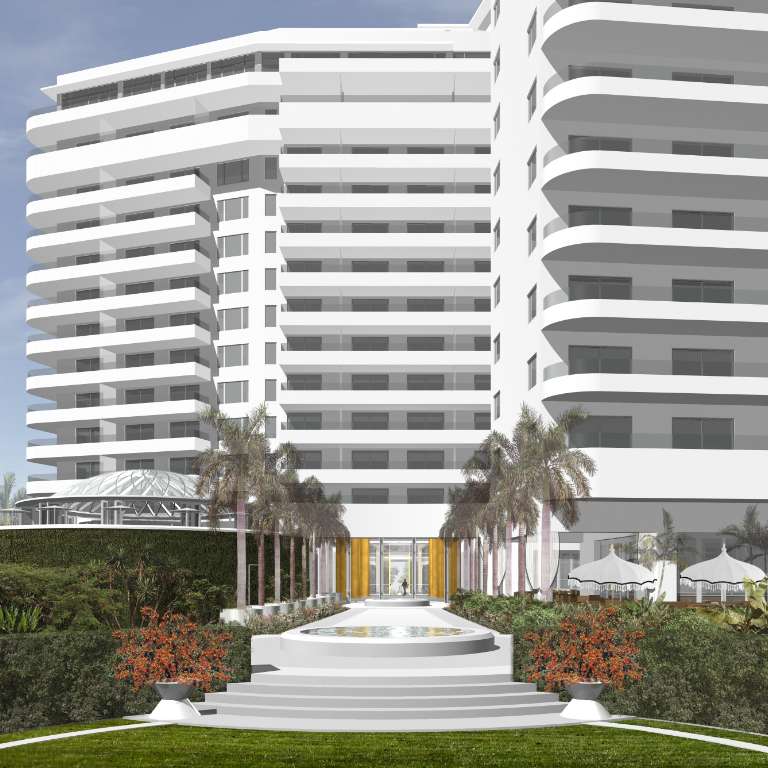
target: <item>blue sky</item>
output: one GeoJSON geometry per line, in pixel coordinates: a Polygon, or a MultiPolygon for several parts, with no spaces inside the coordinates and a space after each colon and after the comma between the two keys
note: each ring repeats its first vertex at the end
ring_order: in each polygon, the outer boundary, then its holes
{"type": "Polygon", "coordinates": [[[23,320],[27,298],[23,284],[26,269],[25,240],[30,231],[23,214],[27,200],[24,167],[28,147],[24,133],[27,112],[50,103],[38,89],[54,82],[57,74],[249,32],[277,27],[310,26],[413,26],[418,23],[464,22],[469,19],[479,0],[216,0],[215,4],[207,0],[2,0],[4,25],[0,31],[0,70],[4,73],[0,93],[0,226],[4,235],[0,284],[0,398],[3,405],[5,427],[0,436],[0,471],[14,471],[22,484],[29,471],[46,471],[45,467],[27,466],[24,458],[26,441],[25,415],[28,399],[24,389],[27,364],[23,352],[28,329],[23,320]]]}

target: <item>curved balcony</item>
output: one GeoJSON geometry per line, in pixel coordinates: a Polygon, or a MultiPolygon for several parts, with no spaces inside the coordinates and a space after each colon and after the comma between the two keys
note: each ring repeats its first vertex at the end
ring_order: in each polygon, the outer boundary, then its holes
{"type": "Polygon", "coordinates": [[[402,296],[413,295],[444,295],[448,292],[454,295],[478,296],[487,295],[489,284],[489,274],[480,272],[419,272],[395,271],[371,273],[367,272],[284,272],[279,276],[280,288],[285,296],[325,296],[342,291],[347,292],[354,289],[356,295],[363,295],[360,291],[367,291],[370,296],[386,297],[392,295],[394,289],[402,296]]]}
{"type": "Polygon", "coordinates": [[[108,179],[121,179],[255,156],[277,154],[282,144],[277,116],[247,115],[224,120],[200,124],[139,136],[116,139],[112,141],[33,155],[27,159],[27,184],[32,193],[41,194],[65,188],[101,183],[108,179]]]}
{"type": "Polygon", "coordinates": [[[190,437],[188,438],[163,438],[147,440],[116,440],[91,443],[54,443],[42,445],[33,443],[42,441],[31,441],[27,448],[27,461],[46,462],[59,459],[148,454],[154,456],[182,453],[201,452],[210,447],[210,439],[190,437]]]}
{"type": "Polygon", "coordinates": [[[344,410],[356,409],[362,406],[385,406],[393,408],[400,406],[423,406],[426,398],[431,406],[463,406],[489,408],[490,391],[470,388],[458,389],[430,390],[425,394],[425,390],[408,390],[403,387],[383,390],[352,390],[347,384],[345,388],[325,385],[322,389],[312,390],[284,389],[280,392],[279,401],[282,406],[299,406],[304,407],[331,406],[344,410]]]}
{"type": "Polygon", "coordinates": [[[487,334],[490,323],[490,312],[380,312],[325,311],[321,312],[281,312],[279,316],[279,325],[287,332],[291,330],[310,330],[315,333],[343,333],[352,330],[370,333],[381,333],[382,328],[403,332],[418,333],[426,328],[433,329],[441,329],[452,332],[481,332],[487,334]]]}
{"type": "Polygon", "coordinates": [[[284,351],[280,353],[279,362],[285,372],[292,372],[312,368],[334,371],[387,372],[394,369],[406,369],[411,372],[427,371],[435,368],[457,370],[466,370],[488,372],[490,365],[490,351],[354,351],[341,351],[284,351]]]}
{"type": "Polygon", "coordinates": [[[326,446],[351,445],[373,449],[383,445],[406,448],[429,448],[436,445],[441,447],[459,445],[479,446],[487,436],[487,431],[445,429],[433,431],[399,430],[297,430],[288,429],[280,431],[281,440],[288,441],[297,446],[326,446]]]}

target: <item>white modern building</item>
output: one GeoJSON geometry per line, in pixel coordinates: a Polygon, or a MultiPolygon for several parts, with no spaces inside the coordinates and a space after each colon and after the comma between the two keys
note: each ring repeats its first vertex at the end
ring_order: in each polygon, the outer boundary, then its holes
{"type": "MultiPolygon", "coordinates": [[[[27,424],[45,436],[28,447],[28,458],[51,472],[27,483],[30,494],[55,494],[73,480],[111,471],[154,469],[186,474],[210,438],[198,425],[197,412],[208,402],[239,418],[263,400],[270,406],[270,434],[301,449],[304,468],[343,496],[352,540],[351,575],[359,593],[387,591],[392,572],[406,568],[416,592],[459,579],[455,554],[445,578],[443,545],[437,539],[450,488],[461,483],[461,468],[490,428],[510,431],[522,401],[552,415],[581,404],[592,416],[572,441],[592,452],[600,468],[577,529],[556,536],[561,570],[601,556],[619,539],[634,553],[643,535],[658,530],[665,506],[681,531],[710,535],[703,544],[719,548],[718,529],[741,518],[745,502],[765,499],[761,470],[767,457],[768,281],[763,261],[768,249],[767,185],[768,17],[756,0],[728,0],[729,4],[574,0],[484,0],[469,23],[401,29],[283,29],[260,32],[60,76],[44,91],[56,105],[29,118],[27,134],[36,151],[28,159],[30,290],[40,298],[29,306],[32,405],[27,424]]],[[[533,541],[531,583],[539,583],[533,541]]]]}

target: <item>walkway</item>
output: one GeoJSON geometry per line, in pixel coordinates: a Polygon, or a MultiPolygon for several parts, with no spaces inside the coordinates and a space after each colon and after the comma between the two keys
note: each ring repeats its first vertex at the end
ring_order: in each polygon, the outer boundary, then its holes
{"type": "Polygon", "coordinates": [[[112,726],[52,734],[44,736],[26,738],[13,741],[0,743],[0,750],[40,743],[82,736],[128,730],[166,725],[166,723],[152,722],[143,722],[140,723],[116,726],[112,726]]]}

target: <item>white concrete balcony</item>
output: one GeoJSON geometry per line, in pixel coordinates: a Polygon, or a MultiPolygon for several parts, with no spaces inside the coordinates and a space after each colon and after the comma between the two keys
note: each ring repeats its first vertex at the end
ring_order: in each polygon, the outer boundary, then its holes
{"type": "Polygon", "coordinates": [[[665,264],[676,265],[721,266],[727,264],[737,267],[762,267],[765,263],[765,249],[766,233],[755,230],[722,230],[675,228],[670,226],[671,215],[659,216],[659,226],[619,226],[591,225],[568,227],[563,220],[555,220],[552,231],[546,232],[542,245],[542,258],[546,260],[565,261],[574,264],[580,262],[620,262],[641,265],[665,264]],[[661,225],[663,220],[667,222],[666,226],[661,225]]]}
{"type": "Polygon", "coordinates": [[[306,331],[310,330],[314,333],[343,333],[351,330],[381,334],[385,328],[389,333],[396,331],[417,333],[426,329],[442,329],[448,332],[463,333],[487,333],[490,325],[490,312],[332,312],[280,312],[278,322],[285,332],[297,330],[306,331]]]}
{"type": "Polygon", "coordinates": [[[256,115],[238,117],[137,136],[117,139],[96,144],[32,155],[27,161],[27,184],[32,193],[41,194],[59,189],[86,185],[232,160],[255,155],[269,155],[278,153],[282,144],[278,116],[256,115]]]}
{"type": "Polygon", "coordinates": [[[362,96],[390,96],[394,94],[406,96],[474,97],[491,94],[488,59],[427,58],[409,59],[394,58],[340,58],[326,59],[286,58],[281,60],[282,95],[334,95],[342,93],[347,97],[362,96]]]}
{"type": "Polygon", "coordinates": [[[298,446],[327,446],[350,445],[374,449],[378,446],[385,445],[395,448],[412,449],[421,447],[470,445],[478,447],[487,436],[487,431],[445,429],[444,430],[361,430],[324,429],[320,430],[295,430],[287,429],[280,432],[280,439],[298,446]]]}
{"type": "Polygon", "coordinates": [[[741,131],[744,125],[758,125],[768,121],[768,85],[728,84],[666,80],[659,78],[589,76],[553,84],[542,99],[540,113],[545,124],[565,123],[610,124],[615,135],[630,135],[633,127],[637,133],[637,126],[676,126],[677,131],[685,128],[698,129],[705,124],[709,130],[722,130],[725,135],[741,131]]]}
{"type": "Polygon", "coordinates": [[[647,333],[748,336],[768,336],[768,315],[764,305],[746,304],[635,300],[588,299],[565,302],[548,307],[542,311],[542,329],[545,333],[556,331],[631,333],[647,333]]]}
{"type": "Polygon", "coordinates": [[[254,103],[279,101],[281,86],[280,73],[247,72],[236,75],[197,82],[63,110],[56,110],[32,116],[27,120],[27,139],[39,147],[51,146],[58,140],[70,139],[88,135],[113,133],[118,130],[164,121],[184,118],[189,119],[207,113],[254,103]]]}
{"type": "Polygon", "coordinates": [[[122,319],[158,313],[204,312],[211,309],[211,296],[198,288],[188,287],[133,294],[124,294],[84,300],[43,303],[30,305],[27,310],[27,323],[46,332],[51,333],[61,324],[67,321],[74,322],[81,322],[91,317],[97,322],[100,314],[107,314],[114,319],[122,319]]]}
{"type": "Polygon", "coordinates": [[[57,480],[55,472],[44,475],[31,475],[30,478],[39,477],[40,479],[28,479],[25,487],[28,496],[46,496],[64,490],[72,484],[73,480],[57,480]],[[41,478],[48,476],[54,479],[43,479],[41,478]]]}
{"type": "Polygon", "coordinates": [[[310,102],[282,102],[280,109],[280,128],[285,144],[432,144],[489,145],[491,138],[491,113],[490,102],[404,102],[325,102],[320,105],[310,102]]]}
{"type": "Polygon", "coordinates": [[[200,325],[186,324],[178,326],[157,327],[149,330],[131,331],[120,331],[82,336],[63,336],[59,337],[33,338],[27,342],[26,350],[27,358],[44,365],[54,366],[61,357],[74,353],[97,352],[101,350],[117,353],[129,351],[138,346],[141,352],[149,352],[171,349],[210,348],[212,340],[211,330],[200,325]]]}
{"type": "Polygon", "coordinates": [[[347,193],[285,194],[278,197],[278,205],[286,221],[390,221],[415,220],[451,222],[456,221],[490,221],[490,194],[447,193],[441,194],[396,193],[384,194],[347,193]]]}
{"type": "Polygon", "coordinates": [[[345,504],[344,522],[353,538],[393,538],[434,537],[443,525],[447,508],[445,504],[390,504],[383,505],[345,504]]]}
{"type": "Polygon", "coordinates": [[[392,409],[401,406],[423,406],[426,401],[430,406],[461,407],[480,407],[488,409],[492,396],[488,390],[461,389],[443,390],[360,390],[342,389],[298,390],[282,389],[279,394],[279,403],[283,406],[293,406],[310,407],[327,405],[343,410],[352,410],[364,406],[386,407],[392,409]]]}
{"type": "Polygon", "coordinates": [[[195,212],[186,212],[144,219],[107,224],[91,227],[34,235],[27,239],[27,253],[33,259],[40,262],[49,262],[55,259],[89,251],[112,250],[145,246],[176,241],[195,240],[209,236],[211,232],[211,224],[207,219],[195,212]]]}
{"type": "Polygon", "coordinates": [[[354,289],[356,295],[363,295],[358,291],[370,291],[368,295],[384,297],[392,295],[394,289],[400,296],[417,295],[421,296],[438,295],[446,295],[447,290],[454,295],[482,295],[483,291],[487,292],[490,281],[489,273],[478,272],[408,272],[404,271],[372,273],[358,272],[286,272],[279,274],[279,286],[285,296],[323,296],[354,289]]]}
{"type": "MultiPolygon", "coordinates": [[[[299,471],[299,476],[301,480],[313,475],[326,485],[361,485],[366,484],[383,486],[406,483],[414,485],[461,485],[463,481],[462,469],[353,469],[308,469],[299,471]]],[[[386,508],[382,506],[380,510],[386,508]]]]}
{"type": "Polygon", "coordinates": [[[105,441],[93,443],[58,443],[42,445],[34,445],[32,440],[27,448],[27,460],[43,462],[58,459],[130,455],[142,454],[152,456],[204,451],[211,446],[208,439],[190,437],[188,438],[164,438],[148,440],[127,440],[105,441]]]}
{"type": "Polygon", "coordinates": [[[186,249],[181,251],[176,251],[129,258],[117,259],[113,258],[93,263],[36,269],[28,272],[26,280],[27,288],[41,296],[54,298],[60,291],[100,286],[102,278],[119,282],[126,282],[200,276],[211,273],[211,262],[207,255],[195,249],[186,249]]]}
{"type": "Polygon", "coordinates": [[[768,195],[768,159],[737,157],[712,157],[680,155],[670,153],[585,151],[571,154],[554,160],[545,167],[542,174],[542,187],[545,192],[572,192],[609,195],[638,195],[741,200],[764,200],[768,195]]]}
{"type": "Polygon", "coordinates": [[[51,408],[36,410],[29,410],[26,415],[27,426],[43,429],[85,421],[109,421],[117,423],[144,418],[155,420],[183,416],[195,416],[207,407],[207,403],[200,399],[162,401],[134,404],[117,404],[78,408],[51,408]]]}
{"type": "Polygon", "coordinates": [[[418,259],[423,258],[490,258],[491,248],[491,236],[487,233],[359,233],[343,232],[297,233],[280,233],[278,245],[283,254],[288,258],[332,257],[373,259],[392,258],[418,259]]]}
{"type": "MultiPolygon", "coordinates": [[[[491,179],[492,159],[490,154],[372,154],[327,153],[323,154],[281,154],[280,159],[281,174],[286,184],[361,183],[431,183],[448,185],[456,183],[489,184],[491,179]]],[[[332,143],[338,144],[338,137],[332,143]]]]}
{"type": "Polygon", "coordinates": [[[764,48],[763,40],[768,28],[768,16],[763,13],[744,12],[712,9],[716,4],[676,8],[671,1],[664,3],[621,4],[606,2],[584,3],[557,11],[557,7],[550,7],[546,14],[542,37],[542,47],[547,57],[556,61],[567,55],[577,53],[588,55],[594,51],[595,40],[600,40],[601,60],[637,60],[650,54],[659,61],[706,60],[706,52],[717,51],[722,60],[749,62],[758,61],[764,48]]]}
{"type": "Polygon", "coordinates": [[[490,351],[374,351],[325,350],[321,351],[280,351],[278,362],[286,372],[299,372],[305,369],[320,368],[325,371],[387,372],[391,370],[406,370],[413,373],[438,368],[446,370],[468,370],[480,372],[489,372],[490,358],[490,351]]]}
{"type": "Polygon", "coordinates": [[[102,369],[97,371],[62,373],[49,373],[44,370],[41,374],[30,373],[26,381],[27,392],[43,398],[55,397],[61,390],[86,391],[102,384],[124,384],[152,386],[162,384],[169,385],[187,383],[204,383],[211,387],[211,369],[201,363],[190,362],[145,366],[102,369]]]}
{"type": "Polygon", "coordinates": [[[32,200],[27,205],[27,219],[30,225],[40,229],[54,227],[63,223],[81,220],[111,218],[131,212],[201,203],[211,199],[211,190],[207,182],[193,172],[186,175],[128,185],[114,186],[93,191],[32,200]]]}

